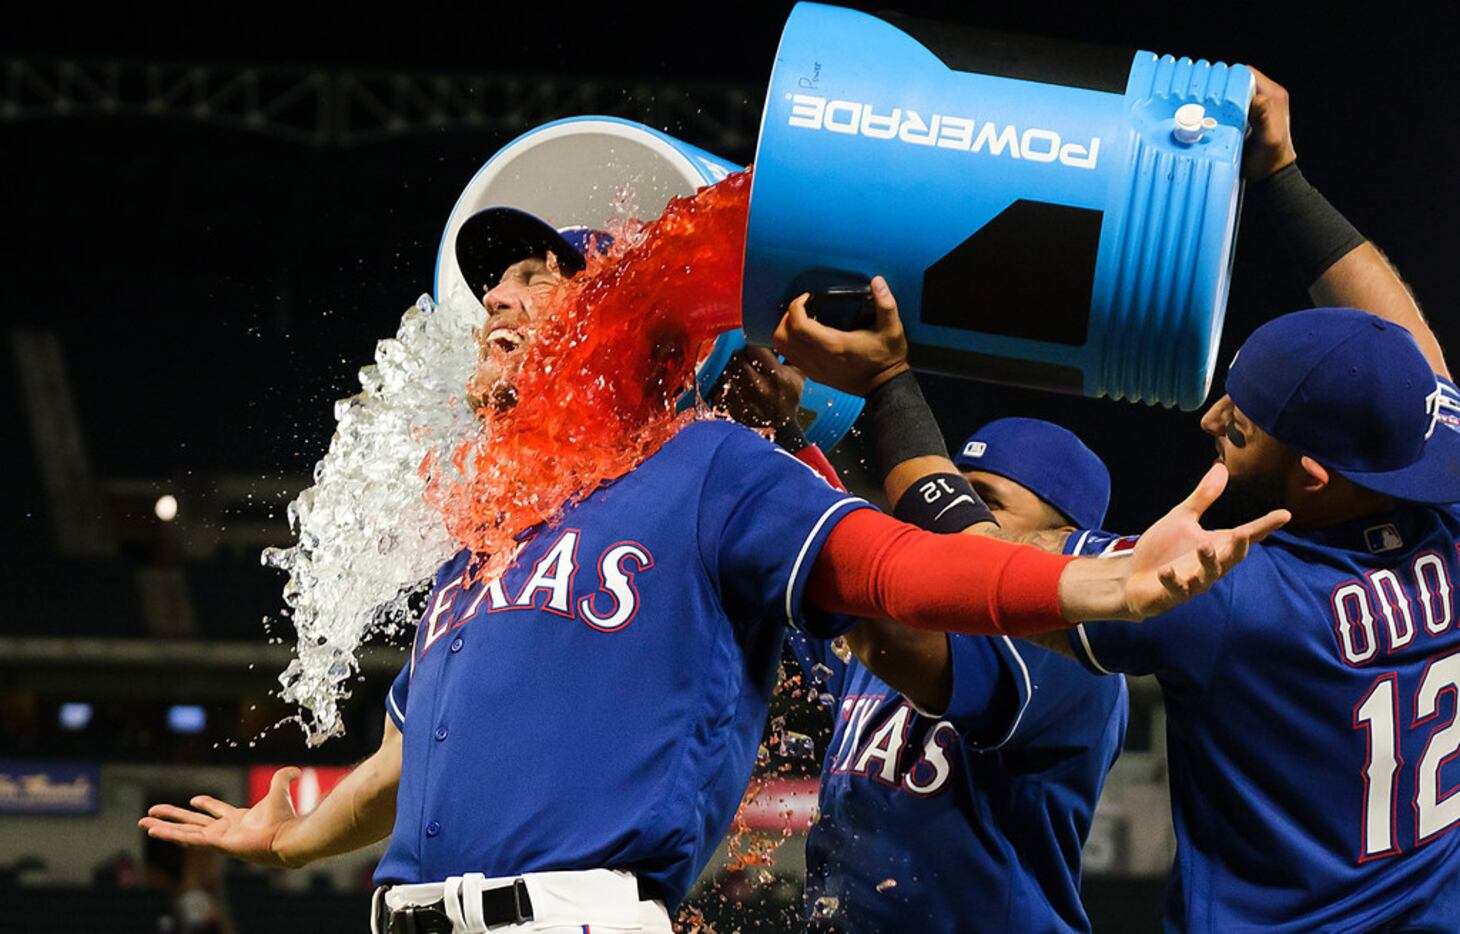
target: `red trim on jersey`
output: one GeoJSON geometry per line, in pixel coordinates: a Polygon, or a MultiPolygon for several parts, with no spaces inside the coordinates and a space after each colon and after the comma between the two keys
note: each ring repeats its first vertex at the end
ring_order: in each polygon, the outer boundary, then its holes
{"type": "Polygon", "coordinates": [[[813,605],[825,611],[865,617],[888,617],[915,628],[986,635],[1020,635],[1064,628],[1069,625],[1062,617],[1058,596],[1058,579],[1073,556],[1051,555],[1033,548],[973,535],[942,535],[923,531],[875,511],[864,509],[847,514],[829,534],[808,580],[807,595],[813,605]]]}
{"type": "Polygon", "coordinates": [[[845,492],[846,488],[841,481],[835,469],[818,446],[814,445],[808,445],[793,455],[799,460],[817,472],[829,485],[838,490],[845,492]]]}

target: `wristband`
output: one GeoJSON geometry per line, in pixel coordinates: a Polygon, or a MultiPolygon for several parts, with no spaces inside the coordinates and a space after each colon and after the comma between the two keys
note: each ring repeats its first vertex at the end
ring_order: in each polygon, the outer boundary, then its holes
{"type": "Polygon", "coordinates": [[[992,512],[964,477],[955,473],[935,473],[922,477],[911,485],[898,500],[894,510],[895,518],[928,531],[951,534],[961,532],[973,525],[983,522],[996,522],[992,512]]]}
{"type": "Polygon", "coordinates": [[[1341,258],[1366,241],[1365,237],[1318,191],[1304,177],[1295,162],[1250,187],[1302,275],[1305,287],[1310,286],[1341,258]]]}
{"type": "Polygon", "coordinates": [[[867,397],[863,417],[870,440],[873,465],[878,472],[879,483],[899,464],[916,457],[929,456],[948,457],[947,449],[940,429],[912,371],[907,371],[882,384],[867,397]]]}

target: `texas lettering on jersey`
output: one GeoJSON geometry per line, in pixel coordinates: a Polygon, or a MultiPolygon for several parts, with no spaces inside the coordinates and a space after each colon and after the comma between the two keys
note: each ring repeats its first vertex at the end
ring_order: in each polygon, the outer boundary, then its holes
{"type": "Polygon", "coordinates": [[[847,722],[838,745],[827,766],[829,773],[866,777],[885,785],[922,797],[938,794],[946,788],[953,769],[949,753],[960,742],[956,728],[946,721],[939,721],[926,731],[919,748],[911,735],[916,711],[904,700],[895,707],[881,724],[869,730],[871,720],[888,695],[884,694],[847,695],[841,702],[840,717],[847,722]],[[916,756],[904,763],[904,753],[916,748],[916,756]]]}
{"type": "Polygon", "coordinates": [[[566,527],[524,577],[516,594],[510,594],[502,578],[466,589],[468,570],[438,587],[422,619],[417,659],[422,656],[447,633],[478,617],[484,606],[487,614],[524,610],[541,610],[581,622],[600,632],[618,632],[632,622],[641,606],[635,576],[654,567],[654,558],[647,547],[635,541],[619,541],[605,548],[590,565],[593,571],[580,570],[578,548],[582,530],[566,527]],[[590,580],[596,572],[596,583],[579,582],[580,572],[590,580]]]}

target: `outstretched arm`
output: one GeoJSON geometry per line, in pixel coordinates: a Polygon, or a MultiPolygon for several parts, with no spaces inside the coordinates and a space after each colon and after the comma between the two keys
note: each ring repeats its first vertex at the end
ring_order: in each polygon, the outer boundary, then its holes
{"type": "Polygon", "coordinates": [[[1251,543],[1263,539],[1291,518],[1281,509],[1236,529],[1211,531],[1201,528],[1199,518],[1226,486],[1226,467],[1215,463],[1190,497],[1147,530],[1129,557],[1109,559],[1067,558],[979,536],[941,535],[925,532],[869,510],[854,512],[833,528],[813,568],[807,593],[813,604],[825,611],[868,617],[884,616],[916,628],[988,635],[1019,635],[1056,629],[1087,620],[1139,620],[1162,613],[1206,590],[1244,558],[1251,543]]]}
{"type": "MultiPolygon", "coordinates": [[[[872,280],[872,297],[876,312],[871,328],[847,332],[829,328],[809,316],[804,295],[792,302],[776,333],[776,347],[820,381],[868,399],[862,424],[872,446],[873,469],[881,476],[887,500],[896,504],[916,486],[937,475],[957,475],[937,424],[908,365],[908,347],[897,304],[883,278],[872,280]]],[[[925,711],[941,711],[947,708],[953,689],[952,650],[945,632],[912,628],[885,618],[870,618],[845,634],[848,645],[866,667],[925,711]]],[[[1009,536],[994,522],[985,521],[966,527],[966,532],[1026,543],[1055,554],[1061,554],[1067,533],[1056,529],[1009,536]]],[[[1062,632],[1046,633],[1051,645],[1065,641],[1062,632]]]]}
{"type": "Polygon", "coordinates": [[[1443,352],[1409,287],[1376,245],[1366,240],[1299,172],[1291,133],[1289,96],[1287,90],[1255,68],[1256,91],[1249,115],[1252,131],[1245,148],[1243,171],[1256,198],[1294,258],[1316,305],[1357,307],[1408,329],[1437,373],[1450,377],[1443,352]]]}
{"type": "Polygon", "coordinates": [[[191,798],[191,809],[164,804],[154,805],[138,823],[153,838],[192,847],[211,849],[251,863],[280,868],[296,868],[328,856],[346,853],[387,837],[393,825],[401,765],[401,733],[387,716],[381,747],[343,779],[309,815],[296,816],[287,788],[301,773],[297,767],[282,768],[273,775],[267,796],[251,808],[239,808],[207,795],[191,798]]]}

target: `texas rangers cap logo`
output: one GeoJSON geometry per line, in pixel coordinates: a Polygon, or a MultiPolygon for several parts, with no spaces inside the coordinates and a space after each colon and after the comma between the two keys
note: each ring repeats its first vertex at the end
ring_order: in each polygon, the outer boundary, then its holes
{"type": "Polygon", "coordinates": [[[969,441],[963,448],[962,455],[971,458],[980,458],[986,453],[987,447],[986,442],[978,441],[969,441]]]}
{"type": "Polygon", "coordinates": [[[1460,397],[1456,396],[1457,389],[1442,380],[1437,380],[1435,388],[1426,398],[1426,406],[1430,421],[1425,436],[1426,441],[1432,437],[1437,426],[1442,425],[1453,431],[1460,431],[1460,397]]]}

